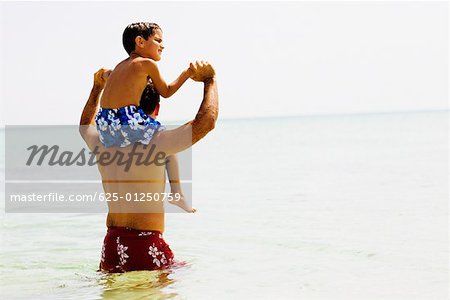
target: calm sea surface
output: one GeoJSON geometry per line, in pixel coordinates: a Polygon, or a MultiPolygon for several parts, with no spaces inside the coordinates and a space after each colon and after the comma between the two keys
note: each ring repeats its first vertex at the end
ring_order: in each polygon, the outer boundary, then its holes
{"type": "MultiPolygon", "coordinates": [[[[1,213],[1,294],[3,299],[323,299],[449,299],[449,209],[448,112],[424,112],[420,113],[352,115],[225,121],[218,123],[214,132],[193,148],[193,204],[199,209],[197,214],[167,214],[165,238],[178,259],[186,261],[188,266],[163,272],[134,272],[116,275],[104,275],[96,272],[105,230],[105,214],[9,214],[1,213]]],[[[4,179],[4,150],[1,146],[1,166],[4,179]]],[[[1,198],[4,208],[4,187],[2,183],[1,198]]],[[[4,134],[2,130],[1,139],[3,147],[4,134]]]]}

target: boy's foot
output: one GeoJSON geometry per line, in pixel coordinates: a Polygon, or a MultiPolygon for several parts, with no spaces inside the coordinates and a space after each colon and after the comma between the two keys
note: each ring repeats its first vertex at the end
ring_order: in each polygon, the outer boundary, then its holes
{"type": "Polygon", "coordinates": [[[181,208],[187,212],[190,213],[195,213],[197,210],[190,205],[185,199],[184,195],[182,193],[178,193],[180,194],[180,196],[179,200],[175,199],[167,201],[171,204],[174,205],[175,205],[181,208]]]}

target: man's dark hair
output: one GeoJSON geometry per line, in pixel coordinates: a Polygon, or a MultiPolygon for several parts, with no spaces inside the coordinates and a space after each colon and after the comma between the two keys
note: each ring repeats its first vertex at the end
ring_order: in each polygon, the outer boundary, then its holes
{"type": "Polygon", "coordinates": [[[135,50],[135,40],[137,36],[140,36],[147,40],[149,36],[153,35],[156,29],[162,30],[156,23],[144,22],[140,22],[136,23],[133,23],[127,26],[124,31],[122,39],[124,48],[129,55],[135,50]]]}
{"type": "Polygon", "coordinates": [[[145,114],[150,115],[151,115],[160,101],[160,96],[156,89],[151,81],[148,81],[148,82],[141,96],[140,103],[140,107],[144,110],[145,114]]]}

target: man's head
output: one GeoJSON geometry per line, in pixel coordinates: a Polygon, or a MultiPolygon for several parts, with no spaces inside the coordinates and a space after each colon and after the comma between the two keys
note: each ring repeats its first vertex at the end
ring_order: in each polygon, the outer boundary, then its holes
{"type": "Polygon", "coordinates": [[[142,22],[134,23],[127,26],[124,31],[122,39],[123,41],[123,45],[125,49],[129,55],[134,52],[144,57],[150,58],[156,61],[160,61],[163,48],[162,32],[161,28],[156,23],[142,22]]]}
{"type": "Polygon", "coordinates": [[[155,110],[159,104],[160,100],[160,96],[151,81],[148,81],[148,82],[141,96],[140,103],[140,107],[144,110],[145,114],[149,115],[150,116],[153,112],[158,113],[155,110]]]}

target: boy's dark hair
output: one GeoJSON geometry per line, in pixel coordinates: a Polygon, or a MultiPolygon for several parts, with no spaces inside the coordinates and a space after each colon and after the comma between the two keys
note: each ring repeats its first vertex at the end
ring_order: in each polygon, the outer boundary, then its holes
{"type": "Polygon", "coordinates": [[[149,36],[153,35],[156,29],[162,30],[156,23],[144,22],[140,22],[136,23],[133,23],[127,26],[124,31],[122,39],[124,48],[129,55],[135,50],[135,40],[137,36],[140,36],[147,40],[149,36]]]}
{"type": "Polygon", "coordinates": [[[150,115],[151,115],[160,101],[160,96],[156,89],[151,81],[148,81],[148,82],[141,96],[140,103],[140,107],[144,110],[145,114],[150,115]]]}

